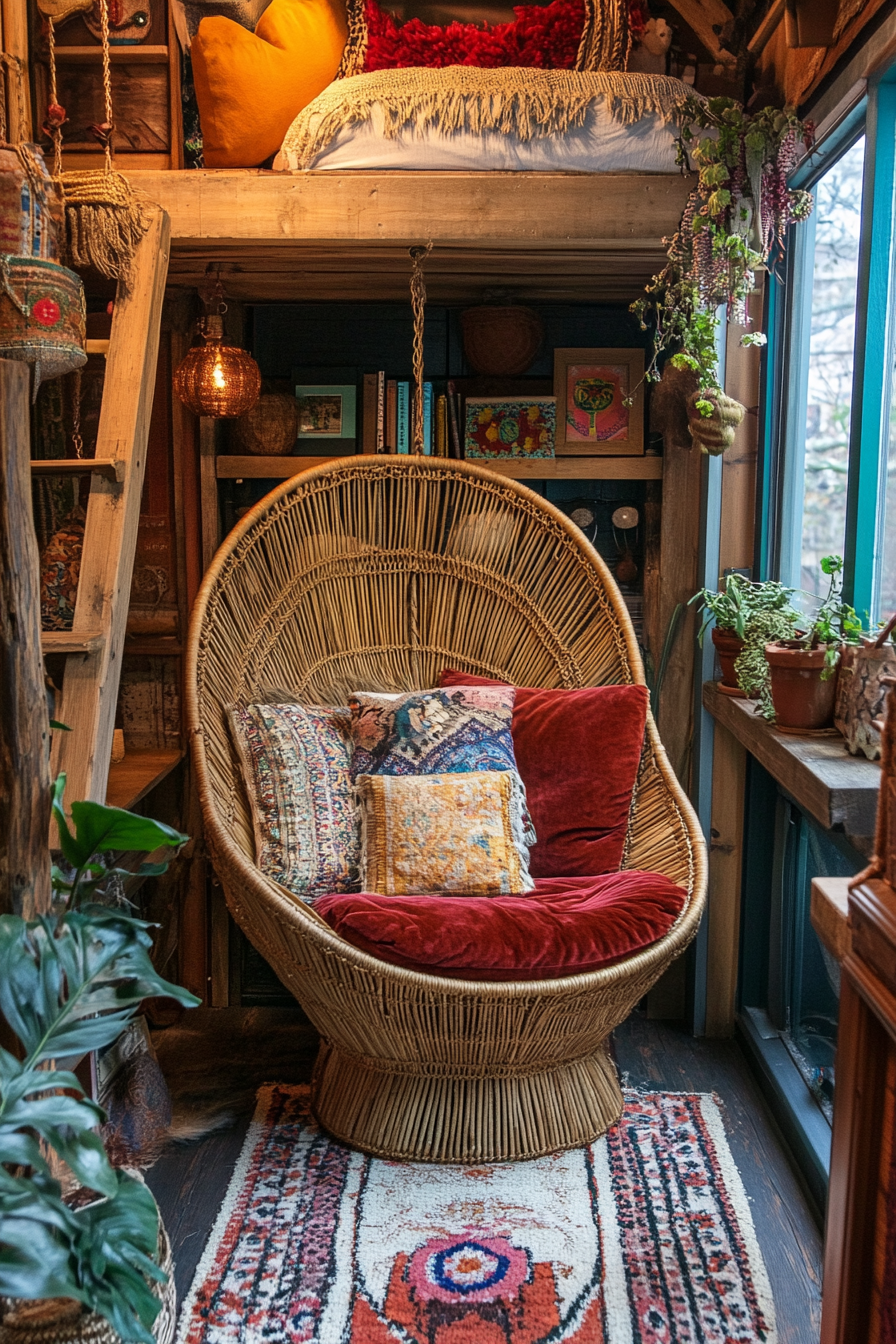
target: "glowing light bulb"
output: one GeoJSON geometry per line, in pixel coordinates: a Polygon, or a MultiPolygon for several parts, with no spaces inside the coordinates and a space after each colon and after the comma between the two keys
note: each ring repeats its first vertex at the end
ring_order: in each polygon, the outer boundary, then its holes
{"type": "Polygon", "coordinates": [[[212,381],[214,386],[217,390],[222,391],[226,388],[226,378],[220,356],[217,356],[212,373],[212,381]]]}

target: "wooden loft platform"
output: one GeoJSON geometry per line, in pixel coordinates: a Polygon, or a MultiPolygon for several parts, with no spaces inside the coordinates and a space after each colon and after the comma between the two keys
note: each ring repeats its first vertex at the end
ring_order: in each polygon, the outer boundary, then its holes
{"type": "Polygon", "coordinates": [[[128,177],[170,215],[172,243],[168,283],[192,288],[203,279],[209,265],[220,264],[229,295],[241,300],[405,300],[408,292],[408,246],[431,240],[435,248],[426,265],[428,297],[438,303],[480,301],[483,289],[501,286],[526,301],[630,302],[665,261],[662,240],[676,231],[692,180],[682,175],[419,172],[312,172],[292,175],[256,170],[129,172],[128,177]]]}

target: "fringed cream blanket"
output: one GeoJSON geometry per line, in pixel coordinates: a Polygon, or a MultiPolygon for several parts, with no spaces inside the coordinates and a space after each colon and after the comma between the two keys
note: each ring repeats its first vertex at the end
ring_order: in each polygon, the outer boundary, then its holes
{"type": "Polygon", "coordinates": [[[422,134],[435,127],[443,134],[465,131],[477,134],[496,132],[515,136],[522,141],[545,138],[582,126],[594,102],[602,100],[615,120],[627,126],[652,113],[666,123],[673,121],[684,94],[692,91],[675,78],[654,75],[601,72],[549,71],[518,67],[489,69],[467,66],[452,66],[440,69],[406,68],[366,73],[333,82],[299,114],[287,133],[277,163],[290,170],[306,170],[340,132],[370,122],[377,108],[385,138],[395,138],[405,130],[422,134]]]}

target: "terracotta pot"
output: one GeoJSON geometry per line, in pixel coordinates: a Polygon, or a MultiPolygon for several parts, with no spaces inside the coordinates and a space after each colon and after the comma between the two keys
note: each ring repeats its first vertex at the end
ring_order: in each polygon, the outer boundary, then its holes
{"type": "Polygon", "coordinates": [[[738,686],[735,666],[735,660],[743,650],[744,642],[732,630],[713,627],[711,631],[712,640],[717,653],[722,673],[722,686],[733,695],[743,697],[744,693],[738,686]]]}
{"type": "Polygon", "coordinates": [[[483,305],[465,310],[461,313],[464,351],[467,361],[477,374],[485,376],[514,376],[524,373],[535,360],[544,338],[544,329],[540,317],[530,307],[483,305]]]}
{"type": "Polygon", "coordinates": [[[780,644],[767,644],[764,649],[771,676],[771,694],[778,726],[782,728],[801,730],[818,730],[831,725],[837,684],[835,674],[822,681],[827,649],[823,646],[813,649],[785,647],[780,644]]]}

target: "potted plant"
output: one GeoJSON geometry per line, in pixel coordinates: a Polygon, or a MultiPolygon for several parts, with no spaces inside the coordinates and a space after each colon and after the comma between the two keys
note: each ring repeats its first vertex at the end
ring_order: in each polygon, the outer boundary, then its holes
{"type": "MultiPolygon", "coordinates": [[[[696,165],[699,174],[677,231],[669,243],[666,266],[646,285],[646,296],[631,306],[643,329],[653,328],[653,351],[645,377],[648,382],[659,381],[658,358],[669,351],[673,366],[694,371],[698,388],[687,404],[692,440],[705,452],[720,454],[731,442],[745,409],[722,392],[718,366],[718,310],[724,306],[729,321],[748,327],[747,300],[754,287],[754,273],[781,250],[790,223],[807,219],[814,203],[810,192],[790,189],[788,179],[802,145],[811,146],[812,129],[789,108],[766,107],[751,113],[730,97],[702,99],[690,94],[679,104],[678,162],[686,172],[696,165]]],[[[761,332],[747,331],[741,339],[744,345],[764,345],[766,338],[761,332]]]]}
{"type": "MultiPolygon", "coordinates": [[[[42,1344],[102,1338],[104,1322],[109,1336],[151,1344],[167,1275],[159,1266],[160,1224],[154,1197],[139,1177],[112,1167],[97,1129],[106,1118],[69,1069],[51,1065],[110,1045],[133,1018],[143,997],[165,995],[189,1007],[199,1000],[157,974],[150,959],[150,925],[126,912],[111,894],[132,871],[116,868],[114,855],[124,852],[146,853],[183,844],[187,837],[153,820],[91,802],[73,803],[71,825],[63,807],[64,775],[54,791],[53,812],[59,831],[63,859],[52,871],[54,902],[51,911],[31,920],[8,914],[0,917],[0,1011],[20,1044],[20,1057],[0,1048],[0,1296],[5,1297],[4,1337],[22,1340],[39,1331],[42,1344]],[[78,1190],[66,1195],[60,1178],[68,1172],[78,1190]],[[22,1300],[45,1304],[40,1312],[25,1310],[22,1300]]],[[[142,864],[137,873],[154,876],[165,871],[165,861],[142,864]]]]}
{"type": "Polygon", "coordinates": [[[842,557],[829,555],[821,560],[821,571],[829,577],[829,590],[817,609],[807,630],[794,632],[790,637],[776,638],[764,646],[770,674],[770,694],[777,726],[782,731],[804,732],[824,729],[832,723],[836,689],[836,674],[842,643],[856,643],[861,635],[861,623],[853,608],[842,600],[842,557]]]}
{"type": "MultiPolygon", "coordinates": [[[[741,698],[745,693],[738,683],[735,662],[743,650],[748,626],[759,613],[779,613],[790,610],[792,591],[776,581],[754,582],[737,572],[726,575],[725,588],[718,592],[704,588],[694,595],[690,603],[698,603],[704,614],[702,624],[698,633],[698,641],[701,648],[708,628],[717,653],[722,672],[722,680],[718,687],[726,694],[741,698]]],[[[778,621],[774,629],[784,629],[784,624],[778,621]]]]}

